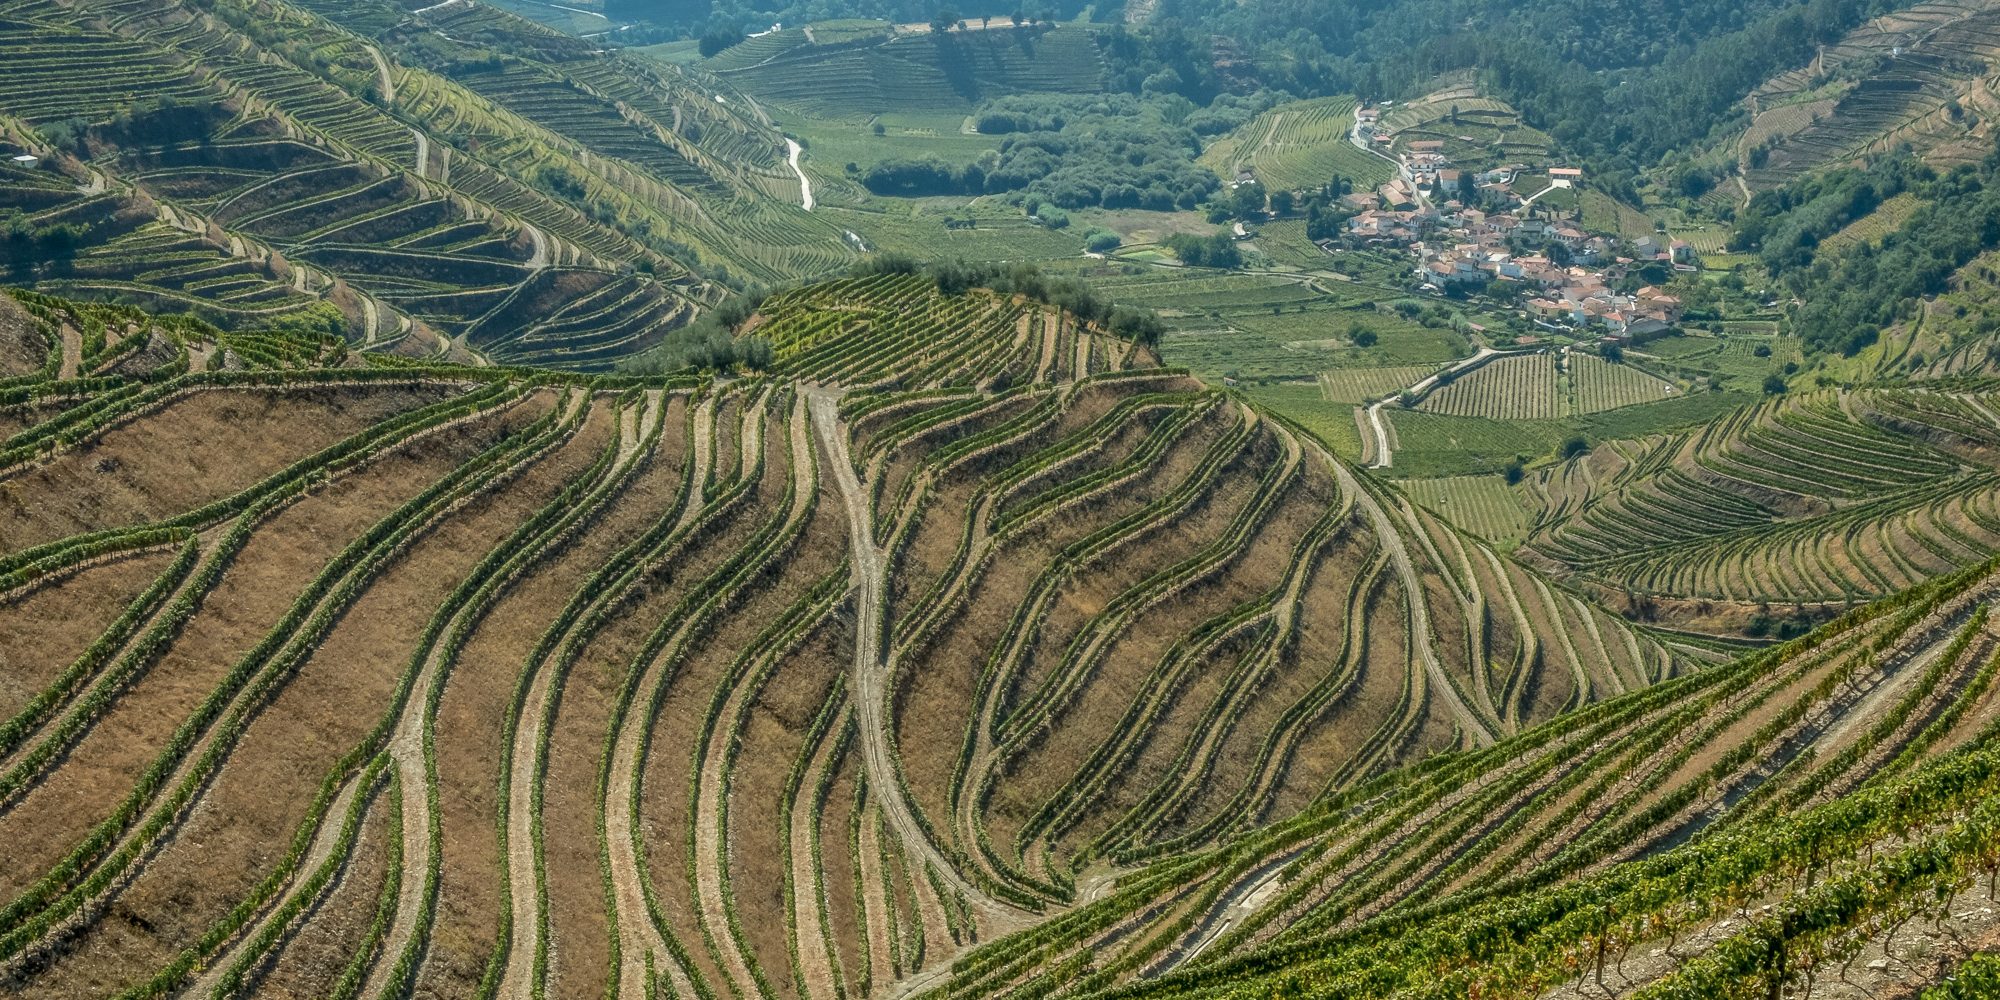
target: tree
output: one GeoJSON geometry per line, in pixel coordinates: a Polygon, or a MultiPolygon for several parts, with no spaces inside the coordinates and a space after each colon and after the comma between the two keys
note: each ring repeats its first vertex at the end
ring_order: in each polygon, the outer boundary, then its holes
{"type": "Polygon", "coordinates": [[[703,34],[698,44],[698,50],[704,58],[712,57],[729,48],[745,40],[745,35],[740,28],[729,26],[715,26],[703,34]]]}
{"type": "Polygon", "coordinates": [[[1590,449],[1589,441],[1582,434],[1575,434],[1567,438],[1562,442],[1559,452],[1561,458],[1568,460],[1587,453],[1590,449]]]}
{"type": "Polygon", "coordinates": [[[1518,484],[1525,476],[1525,465],[1521,457],[1516,456],[1504,467],[1503,474],[1506,482],[1511,485],[1518,484]]]}
{"type": "Polygon", "coordinates": [[[1787,391],[1787,384],[1783,376],[1775,372],[1766,376],[1762,384],[1763,392],[1768,395],[1774,395],[1783,393],[1787,391]]]}
{"type": "Polygon", "coordinates": [[[1264,212],[1265,198],[1262,186],[1254,182],[1246,182],[1240,184],[1232,190],[1229,202],[1231,213],[1239,219],[1249,220],[1259,216],[1264,212]]]}
{"type": "Polygon", "coordinates": [[[942,34],[948,32],[960,19],[957,13],[948,8],[942,8],[934,14],[930,20],[930,27],[934,33],[942,34]]]}
{"type": "Polygon", "coordinates": [[[1240,252],[1232,241],[1225,235],[1218,234],[1206,237],[1183,233],[1169,237],[1166,243],[1167,248],[1186,265],[1194,267],[1231,268],[1241,264],[1240,252]]]}
{"type": "Polygon", "coordinates": [[[1094,228],[1085,233],[1085,245],[1087,250],[1094,253],[1106,253],[1116,248],[1122,243],[1122,239],[1118,233],[1105,228],[1094,228]]]}
{"type": "Polygon", "coordinates": [[[1378,342],[1378,336],[1375,331],[1365,328],[1359,328],[1351,333],[1350,338],[1353,344],[1360,348],[1369,348],[1375,346],[1378,342]]]}
{"type": "Polygon", "coordinates": [[[1274,191],[1270,196],[1270,206],[1273,213],[1278,216],[1286,216],[1291,214],[1295,207],[1295,197],[1292,191],[1286,190],[1274,191]]]}

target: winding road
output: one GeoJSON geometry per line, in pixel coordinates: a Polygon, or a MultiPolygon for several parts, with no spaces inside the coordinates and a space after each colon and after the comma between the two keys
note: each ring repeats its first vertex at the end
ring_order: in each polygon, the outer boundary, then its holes
{"type": "Polygon", "coordinates": [[[802,207],[807,211],[812,211],[815,205],[810,179],[799,165],[803,146],[793,138],[785,137],[788,154],[788,164],[800,181],[802,207]]]}
{"type": "Polygon", "coordinates": [[[839,391],[819,387],[806,389],[812,419],[824,447],[849,518],[852,554],[851,564],[856,594],[856,646],[849,690],[856,709],[857,735],[870,793],[906,850],[919,854],[944,880],[986,915],[1010,926],[1019,912],[970,882],[930,839],[906,798],[891,746],[891,721],[886,717],[888,672],[881,645],[884,630],[885,552],[874,540],[869,493],[857,476],[837,407],[839,391]]]}
{"type": "Polygon", "coordinates": [[[1404,543],[1404,527],[1392,522],[1388,513],[1345,464],[1336,459],[1314,441],[1308,445],[1328,464],[1343,491],[1355,496],[1396,569],[1408,599],[1411,634],[1421,640],[1413,643],[1423,661],[1428,690],[1436,691],[1451,715],[1478,745],[1490,745],[1495,739],[1492,730],[1463,700],[1450,680],[1438,655],[1423,584],[1404,543]]]}
{"type": "MultiPolygon", "coordinates": [[[[1437,386],[1439,378],[1448,373],[1455,376],[1483,365],[1495,357],[1515,353],[1531,353],[1502,351],[1489,347],[1481,347],[1474,355],[1417,382],[1401,392],[1420,398],[1437,386]]],[[[1394,402],[1397,397],[1390,397],[1376,402],[1369,407],[1367,413],[1375,441],[1375,459],[1368,468],[1388,468],[1392,465],[1393,455],[1386,424],[1382,414],[1383,408],[1394,402]]]]}
{"type": "Polygon", "coordinates": [[[386,105],[394,105],[396,98],[396,89],[389,65],[379,49],[371,44],[365,47],[375,67],[378,76],[381,99],[386,105]]]}

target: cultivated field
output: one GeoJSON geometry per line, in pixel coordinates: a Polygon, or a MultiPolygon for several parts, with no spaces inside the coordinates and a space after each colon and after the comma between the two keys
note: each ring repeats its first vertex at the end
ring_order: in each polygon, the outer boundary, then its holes
{"type": "Polygon", "coordinates": [[[1020,92],[1091,93],[1103,89],[1102,60],[1090,29],[1064,26],[997,27],[945,34],[886,35],[860,34],[808,42],[805,29],[790,29],[733,47],[707,63],[707,69],[758,99],[826,119],[864,121],[879,113],[965,110],[986,99],[1020,92]]]}
{"type": "Polygon", "coordinates": [[[2000,546],[2000,490],[1980,457],[2000,439],[2000,426],[1985,395],[1888,388],[1807,394],[1748,407],[1689,431],[1647,438],[1551,471],[1537,485],[1543,504],[1529,549],[1584,576],[1631,593],[1729,600],[1744,606],[1773,602],[1850,602],[1888,593],[1985,557],[2000,546]]]}
{"type": "Polygon", "coordinates": [[[1434,366],[1401,366],[1382,368],[1345,368],[1321,373],[1320,380],[1324,397],[1331,402],[1359,404],[1392,395],[1420,381],[1435,371],[1434,366]]]}
{"type": "Polygon", "coordinates": [[[1416,100],[1400,102],[1381,117],[1381,125],[1394,137],[1391,146],[1398,153],[1407,152],[1410,142],[1441,141],[1443,154],[1460,166],[1476,168],[1506,164],[1538,165],[1549,161],[1554,143],[1548,135],[1524,123],[1517,111],[1503,101],[1479,96],[1469,87],[1437,92],[1416,100]]]}
{"type": "Polygon", "coordinates": [[[1922,204],[1922,200],[1913,192],[1905,192],[1887,199],[1873,211],[1849,224],[1820,242],[1818,249],[1821,253],[1838,254],[1857,247],[1878,245],[1883,237],[1901,228],[1903,224],[1922,204]]]}
{"type": "Polygon", "coordinates": [[[1498,358],[1434,391],[1420,405],[1425,411],[1448,415],[1506,420],[1554,419],[1568,413],[1567,399],[1559,381],[1555,355],[1532,353],[1518,356],[1498,358]]]}
{"type": "Polygon", "coordinates": [[[1999,104],[1983,67],[2000,49],[2000,9],[1981,0],[1936,0],[1874,18],[1834,45],[1824,46],[1813,63],[1771,79],[1752,94],[1752,108],[1763,109],[1737,145],[1747,182],[1756,191],[1775,187],[1814,169],[1907,144],[1934,161],[1946,165],[1978,158],[1991,143],[1985,121],[1999,104]],[[1768,150],[1760,165],[1751,160],[1752,150],[1760,146],[1768,150]]]}
{"type": "Polygon", "coordinates": [[[1398,486],[1415,501],[1461,528],[1489,541],[1510,545],[1525,539],[1531,522],[1531,511],[1516,488],[1508,485],[1502,477],[1487,475],[1402,480],[1398,486]]]}
{"type": "Polygon", "coordinates": [[[353,343],[420,356],[472,357],[599,371],[655,342],[718,294],[689,264],[769,281],[836,270],[858,254],[838,228],[803,210],[780,134],[748,108],[714,100],[716,85],[635,62],[481,4],[442,5],[415,15],[383,0],[274,6],[222,0],[197,17],[179,0],[71,5],[21,0],[7,5],[0,43],[14,69],[0,90],[6,140],[43,154],[43,169],[0,173],[0,211],[34,235],[62,231],[74,249],[36,261],[16,278],[60,294],[135,302],[241,329],[278,324],[341,332],[353,343]],[[41,129],[95,128],[88,150],[51,147],[41,129]],[[161,145],[144,132],[149,114],[167,118],[184,141],[161,145]],[[141,99],[172,98],[173,110],[152,111],[141,99]],[[441,45],[458,62],[435,67],[441,45]],[[517,54],[488,60],[492,46],[517,54]]]}
{"type": "Polygon", "coordinates": [[[1200,161],[1226,179],[1233,179],[1241,170],[1248,170],[1269,190],[1312,190],[1328,184],[1336,175],[1347,179],[1358,189],[1370,188],[1391,179],[1395,170],[1389,162],[1355,148],[1350,140],[1356,101],[1346,97],[1331,97],[1281,104],[1206,147],[1200,161]]]}
{"type": "Polygon", "coordinates": [[[22,665],[0,690],[0,957],[11,983],[36,996],[276,992],[310,995],[637,995],[884,996],[1017,972],[982,964],[1019,935],[1060,935],[1105,894],[1095,874],[1236,840],[1441,748],[1483,746],[1565,710],[1678,675],[1706,654],[1645,635],[1348,469],[1305,433],[1050,307],[982,292],[944,298],[925,276],[881,275],[791,289],[766,300],[755,325],[777,354],[768,375],[727,380],[515,373],[350,355],[339,338],[226,334],[196,323],[30,295],[1,311],[0,654],[22,665]]]}

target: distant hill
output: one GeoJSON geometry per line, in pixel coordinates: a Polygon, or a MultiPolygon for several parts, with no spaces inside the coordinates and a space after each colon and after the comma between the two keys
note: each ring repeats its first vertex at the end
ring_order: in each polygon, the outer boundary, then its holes
{"type": "Polygon", "coordinates": [[[890,111],[968,110],[982,100],[1018,93],[1090,93],[1103,89],[1102,64],[1091,29],[1069,26],[1014,26],[998,19],[985,29],[975,20],[968,28],[939,35],[928,32],[844,32],[831,41],[808,41],[809,28],[791,29],[745,42],[706,64],[723,79],[763,100],[829,118],[859,118],[890,111]]]}
{"type": "Polygon", "coordinates": [[[1934,162],[1946,164],[1979,159],[1992,145],[1991,121],[2000,115],[1992,62],[2000,53],[2000,5],[1985,0],[1925,2],[1869,20],[1834,45],[1824,46],[1809,64],[1773,78],[1749,94],[1748,105],[1756,115],[1736,146],[1751,190],[1767,190],[1817,168],[1842,164],[1865,154],[1884,152],[1907,143],[1934,162]]]}

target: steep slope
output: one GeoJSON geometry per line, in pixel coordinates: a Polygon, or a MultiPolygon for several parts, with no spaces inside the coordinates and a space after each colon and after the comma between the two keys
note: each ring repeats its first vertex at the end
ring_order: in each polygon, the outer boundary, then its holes
{"type": "Polygon", "coordinates": [[[1635,604],[1651,600],[1709,601],[1744,609],[1765,605],[1844,605],[1885,595],[1986,558],[2000,548],[2000,485],[1990,470],[2000,431],[1988,385],[1918,383],[1792,394],[1737,411],[1689,431],[1612,444],[1541,474],[1526,490],[1541,509],[1526,549],[1539,564],[1562,567],[1635,604]]]}
{"type": "Polygon", "coordinates": [[[922,276],[874,275],[782,293],[752,320],[778,356],[766,377],[614,379],[396,363],[324,341],[270,339],[264,352],[200,327],[34,298],[45,344],[74,327],[160,341],[179,361],[146,375],[59,379],[62,352],[8,383],[0,466],[0,628],[14,672],[0,702],[1,988],[42,997],[129,990],[334,995],[506,993],[846,996],[938,985],[978,942],[1055,927],[1147,865],[1321,813],[1317,803],[1443,749],[1484,747],[1558,714],[1687,673],[1694,660],[1412,508],[1284,424],[1051,307],[981,292],[945,298],[922,276]],[[233,356],[251,371],[182,374],[193,360],[233,356]],[[46,626],[56,604],[77,608],[72,629],[46,626]]]}
{"type": "Polygon", "coordinates": [[[1982,157],[1990,146],[1990,121],[2000,109],[1991,62],[2000,48],[2000,7],[1983,0],[1933,0],[1873,18],[1833,45],[1822,47],[1811,64],[1776,77],[1755,90],[1748,98],[1754,121],[1737,144],[1748,186],[1755,191],[1774,188],[1809,171],[1908,144],[1939,163],[1964,162],[1982,157]]]}
{"type": "Polygon", "coordinates": [[[4,169],[0,207],[25,234],[14,277],[63,294],[118,298],[196,314],[224,326],[338,326],[357,344],[597,370],[649,345],[721,293],[710,279],[739,274],[766,280],[828,270],[853,256],[838,232],[797,207],[797,181],[782,161],[782,137],[701,90],[482,6],[463,4],[413,13],[379,4],[324,5],[355,24],[382,28],[379,42],[286,4],[18,0],[5,6],[0,42],[15,70],[0,90],[5,142],[44,157],[42,170],[4,169]]]}
{"type": "Polygon", "coordinates": [[[1807,638],[1584,710],[1478,753],[1449,755],[1326,800],[1297,818],[1212,851],[1187,853],[1126,877],[1099,903],[966,956],[932,995],[1030,996],[1064,976],[1071,995],[1133,997],[1433,997],[1909,995],[2000,939],[2000,919],[1992,905],[2000,717],[1993,686],[2000,646],[1987,614],[2000,580],[1991,561],[1850,614],[1807,638]]]}

